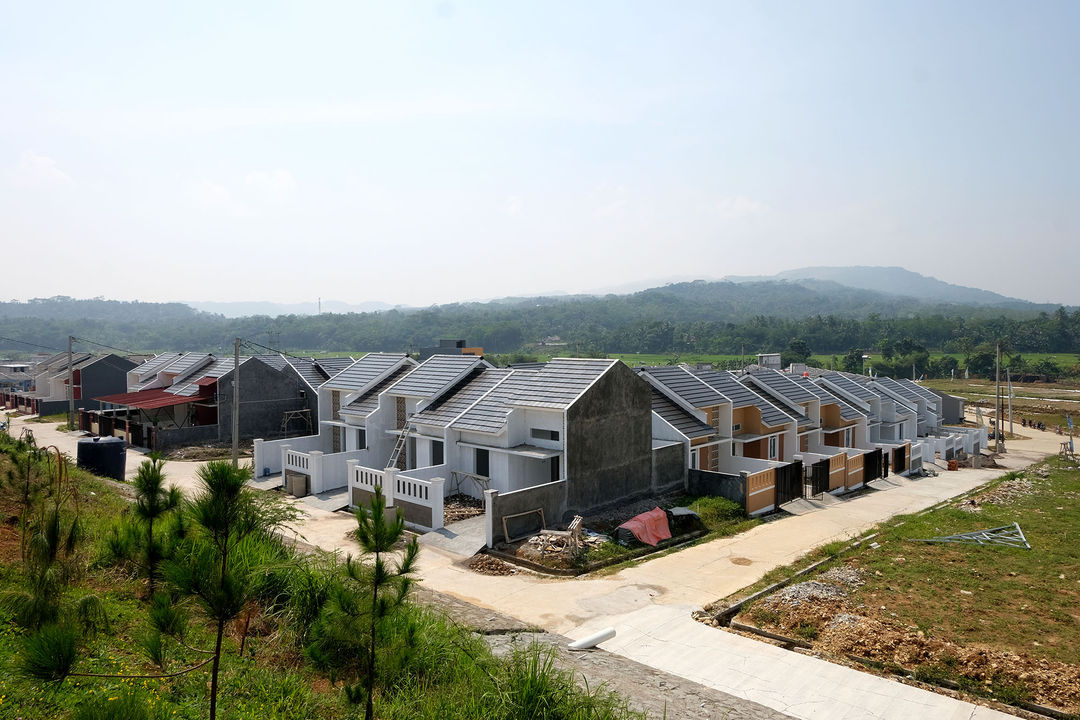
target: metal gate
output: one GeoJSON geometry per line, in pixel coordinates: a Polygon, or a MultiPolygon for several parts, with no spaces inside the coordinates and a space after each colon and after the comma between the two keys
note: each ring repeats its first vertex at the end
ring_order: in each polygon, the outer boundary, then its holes
{"type": "Polygon", "coordinates": [[[882,450],[879,448],[864,454],[864,472],[863,479],[865,483],[882,477],[882,450]]]}
{"type": "Polygon", "coordinates": [[[826,459],[813,463],[810,467],[810,477],[811,495],[816,496],[824,494],[829,491],[830,471],[830,460],[826,459]]]}
{"type": "Polygon", "coordinates": [[[801,461],[795,461],[787,465],[776,469],[776,484],[775,488],[776,496],[775,502],[778,507],[786,503],[803,496],[803,481],[804,473],[801,461]]]}
{"type": "Polygon", "coordinates": [[[907,470],[906,446],[893,448],[892,455],[893,474],[898,474],[907,470]]]}

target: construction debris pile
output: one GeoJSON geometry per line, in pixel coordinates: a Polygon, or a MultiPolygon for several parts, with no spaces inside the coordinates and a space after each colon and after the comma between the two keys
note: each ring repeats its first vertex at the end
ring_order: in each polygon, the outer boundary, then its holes
{"type": "Polygon", "coordinates": [[[547,530],[530,537],[518,547],[515,554],[520,558],[552,568],[569,568],[574,566],[590,547],[597,547],[610,539],[606,536],[582,530],[582,516],[576,516],[566,531],[547,530]]]}
{"type": "Polygon", "coordinates": [[[1001,483],[996,487],[980,495],[964,499],[955,504],[958,509],[968,512],[979,512],[982,504],[1005,505],[1021,497],[1028,495],[1032,492],[1033,486],[1031,482],[1023,476],[1019,476],[1001,483]]]}
{"type": "Polygon", "coordinates": [[[444,498],[444,524],[446,525],[473,517],[483,515],[485,511],[484,501],[464,494],[455,494],[444,498]]]}
{"type": "Polygon", "coordinates": [[[484,554],[478,554],[472,558],[468,565],[471,570],[484,575],[501,576],[512,575],[517,573],[517,569],[500,559],[484,554]]]}

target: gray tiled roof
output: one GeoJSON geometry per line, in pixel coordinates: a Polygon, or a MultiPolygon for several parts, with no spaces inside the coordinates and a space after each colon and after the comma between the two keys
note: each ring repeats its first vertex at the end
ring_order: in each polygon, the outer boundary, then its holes
{"type": "Polygon", "coordinates": [[[161,370],[161,371],[173,374],[179,379],[207,365],[214,359],[213,356],[207,353],[184,353],[182,356],[161,370]]]}
{"type": "Polygon", "coordinates": [[[514,370],[497,386],[485,395],[451,425],[452,429],[496,433],[504,427],[509,414],[514,407],[533,407],[557,410],[565,410],[591,385],[618,362],[617,360],[556,358],[537,370],[514,370]]]}
{"type": "MultiPolygon", "coordinates": [[[[220,378],[234,369],[235,362],[234,358],[223,358],[217,360],[205,369],[191,375],[188,379],[169,388],[165,391],[180,396],[192,396],[198,394],[200,387],[197,382],[205,378],[220,378]]],[[[240,364],[243,365],[250,357],[240,357],[240,364]]]]}
{"type": "Polygon", "coordinates": [[[410,374],[389,388],[387,392],[394,394],[428,399],[433,398],[471,369],[483,363],[483,358],[470,355],[440,355],[436,354],[422,363],[410,374]]]}
{"type": "Polygon", "coordinates": [[[845,420],[852,420],[865,415],[841,398],[816,385],[807,378],[792,375],[790,379],[808,391],[816,395],[820,399],[822,407],[829,404],[835,404],[840,408],[841,418],[845,420]]]}
{"type": "Polygon", "coordinates": [[[412,420],[417,423],[445,427],[501,382],[511,375],[511,369],[477,368],[442,396],[433,404],[413,416],[412,420]]]}
{"type": "Polygon", "coordinates": [[[333,376],[350,366],[355,360],[350,357],[327,357],[314,359],[315,364],[328,378],[333,376]]]}
{"type": "Polygon", "coordinates": [[[727,371],[719,371],[707,370],[694,373],[700,378],[725,396],[731,399],[734,409],[751,405],[760,409],[763,423],[769,426],[778,426],[791,422],[794,418],[763,397],[741,383],[734,375],[727,371]]]}
{"type": "Polygon", "coordinates": [[[592,384],[618,362],[617,360],[597,359],[555,358],[537,371],[531,383],[521,389],[511,403],[513,405],[539,407],[555,409],[565,409],[592,384]]]}
{"type": "Polygon", "coordinates": [[[794,418],[796,422],[796,428],[800,430],[815,426],[811,420],[802,410],[780,405],[763,390],[753,386],[747,385],[750,390],[762,400],[788,416],[788,420],[784,420],[770,421],[765,419],[767,409],[759,404],[759,407],[762,411],[762,421],[769,425],[778,425],[789,421],[794,418]]]}
{"type": "Polygon", "coordinates": [[[796,383],[789,377],[775,370],[760,370],[745,376],[760,382],[781,396],[796,403],[813,401],[817,396],[796,383]]]}
{"type": "Polygon", "coordinates": [[[498,386],[491,390],[456,420],[452,422],[451,427],[456,430],[496,433],[504,427],[507,417],[512,409],[511,402],[519,391],[526,389],[540,371],[536,370],[513,370],[498,386]]]}
{"type": "Polygon", "coordinates": [[[166,352],[159,354],[134,368],[130,372],[135,374],[137,378],[146,378],[146,376],[154,374],[180,357],[181,353],[175,352],[166,352]]]}
{"type": "Polygon", "coordinates": [[[717,435],[716,429],[695,417],[683,408],[673,402],[654,387],[652,391],[652,411],[685,436],[692,439],[717,435]]]}
{"type": "Polygon", "coordinates": [[[856,382],[844,374],[834,371],[823,375],[822,378],[855,397],[867,402],[880,399],[879,396],[870,389],[858,382],[856,382]]]}
{"type": "Polygon", "coordinates": [[[913,381],[906,379],[897,380],[897,382],[907,388],[913,393],[920,396],[926,400],[935,404],[935,406],[940,403],[941,398],[933,392],[925,387],[920,385],[913,381]]]}
{"type": "Polygon", "coordinates": [[[404,353],[369,353],[326,381],[327,385],[335,389],[358,392],[363,390],[373,382],[402,362],[406,357],[404,353]]]}
{"type": "Polygon", "coordinates": [[[380,396],[384,390],[413,370],[413,366],[410,362],[398,368],[387,377],[376,384],[342,409],[340,412],[368,416],[378,408],[380,396]]]}
{"type": "Polygon", "coordinates": [[[644,373],[663,385],[670,391],[695,408],[702,408],[730,403],[729,399],[681,366],[652,366],[648,367],[635,368],[640,373],[644,373]]]}
{"type": "Polygon", "coordinates": [[[253,356],[271,367],[279,371],[282,371],[290,364],[283,355],[279,353],[272,353],[270,354],[258,354],[253,356]]]}

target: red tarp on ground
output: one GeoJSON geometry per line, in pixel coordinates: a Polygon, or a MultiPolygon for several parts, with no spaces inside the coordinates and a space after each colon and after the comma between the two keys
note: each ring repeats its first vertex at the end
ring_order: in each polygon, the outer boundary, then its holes
{"type": "Polygon", "coordinates": [[[619,526],[620,529],[627,529],[641,542],[654,547],[661,541],[672,537],[669,526],[666,512],[658,507],[634,517],[619,526]]]}

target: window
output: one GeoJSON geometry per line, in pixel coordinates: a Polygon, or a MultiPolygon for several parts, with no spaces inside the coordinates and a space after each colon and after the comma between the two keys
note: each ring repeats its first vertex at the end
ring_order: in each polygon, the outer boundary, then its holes
{"type": "Polygon", "coordinates": [[[691,469],[698,469],[698,452],[700,451],[695,451],[690,453],[691,461],[691,469]]]}
{"type": "Polygon", "coordinates": [[[431,465],[440,465],[444,463],[444,445],[443,441],[431,441],[431,465]]]}
{"type": "Polygon", "coordinates": [[[770,436],[768,440],[768,459],[773,460],[777,459],[778,453],[778,440],[777,436],[770,436]]]}
{"type": "Polygon", "coordinates": [[[366,433],[365,429],[358,429],[356,439],[357,444],[356,447],[358,449],[367,449],[366,440],[366,433]]]}
{"type": "Polygon", "coordinates": [[[852,431],[851,427],[844,430],[844,447],[852,447],[853,443],[852,431]]]}
{"type": "Polygon", "coordinates": [[[732,432],[735,433],[741,431],[741,423],[734,423],[732,427],[732,432]]]}
{"type": "Polygon", "coordinates": [[[556,456],[550,459],[550,474],[549,476],[550,482],[557,482],[560,478],[560,456],[556,456]]]}
{"type": "Polygon", "coordinates": [[[533,439],[558,442],[560,434],[559,431],[535,428],[531,428],[530,434],[533,439]]]}
{"type": "Polygon", "coordinates": [[[476,448],[474,457],[475,467],[475,474],[484,477],[489,477],[490,470],[489,467],[489,450],[476,448]]]}

